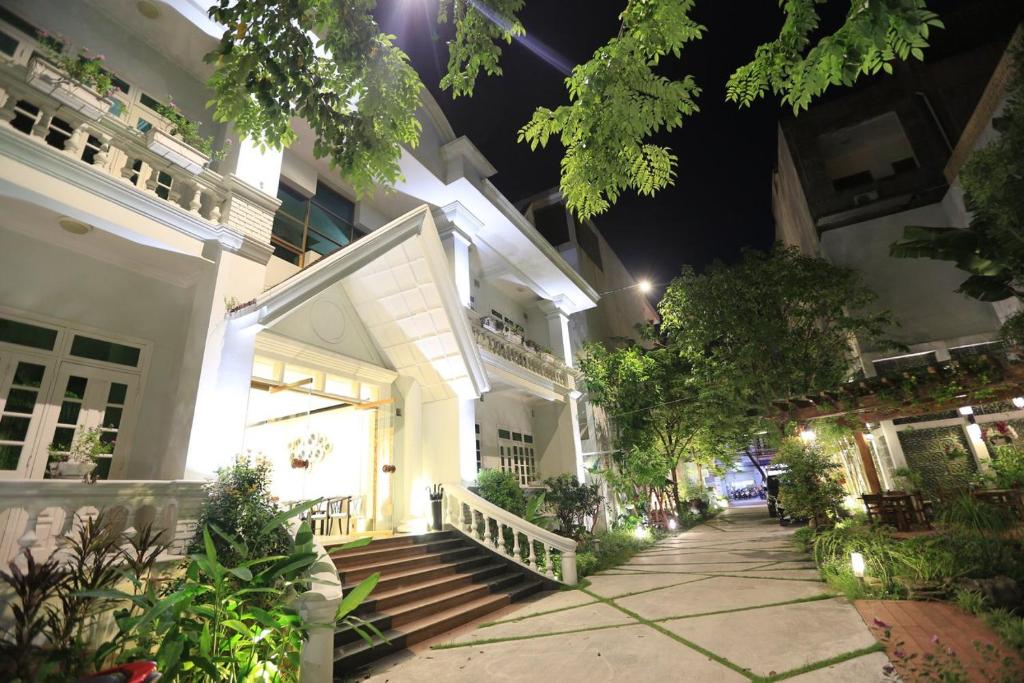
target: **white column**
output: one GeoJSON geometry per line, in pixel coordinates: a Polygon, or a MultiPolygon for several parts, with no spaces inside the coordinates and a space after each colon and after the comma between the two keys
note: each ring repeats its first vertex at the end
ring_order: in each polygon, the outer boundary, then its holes
{"type": "Polygon", "coordinates": [[[879,430],[884,434],[888,450],[895,469],[907,467],[906,459],[900,441],[898,437],[898,433],[892,420],[885,420],[880,422],[879,430]]]}
{"type": "MultiPolygon", "coordinates": [[[[559,458],[564,464],[565,471],[575,473],[581,482],[585,481],[585,471],[582,446],[579,429],[577,401],[580,395],[578,391],[572,390],[566,398],[565,409],[558,412],[557,429],[568,437],[563,448],[571,449],[571,466],[567,462],[569,458],[559,458]]],[[[569,367],[573,367],[574,361],[568,328],[569,318],[559,301],[540,301],[537,306],[545,315],[548,326],[550,343],[555,355],[569,367]]]]}
{"type": "Polygon", "coordinates": [[[563,309],[560,301],[540,301],[537,306],[544,313],[548,326],[550,344],[555,356],[569,367],[575,367],[568,326],[569,316],[563,309]]]}
{"type": "Polygon", "coordinates": [[[461,302],[466,308],[470,307],[471,295],[470,249],[475,235],[484,224],[458,202],[453,202],[433,212],[433,217],[450,264],[452,276],[461,302]]]}
{"type": "Polygon", "coordinates": [[[429,512],[423,503],[425,492],[421,491],[418,499],[414,489],[423,479],[424,456],[423,451],[423,420],[421,387],[416,380],[406,377],[399,377],[394,384],[395,391],[394,444],[396,473],[381,475],[393,478],[392,487],[394,494],[394,518],[397,528],[402,531],[412,530],[422,532],[422,517],[429,512]],[[420,528],[410,529],[418,523],[420,528]]]}
{"type": "Polygon", "coordinates": [[[261,149],[250,140],[241,138],[232,130],[227,137],[233,141],[227,156],[218,167],[223,175],[230,173],[250,185],[272,196],[276,196],[281,172],[283,150],[276,150],[271,148],[261,149]]]}
{"type": "Polygon", "coordinates": [[[190,327],[181,364],[177,394],[177,407],[171,418],[174,423],[167,459],[149,475],[155,478],[207,478],[242,450],[255,341],[259,328],[248,320],[228,318],[227,301],[245,302],[257,296],[262,289],[265,276],[265,265],[223,250],[218,243],[210,242],[203,255],[214,263],[197,287],[190,327]]]}

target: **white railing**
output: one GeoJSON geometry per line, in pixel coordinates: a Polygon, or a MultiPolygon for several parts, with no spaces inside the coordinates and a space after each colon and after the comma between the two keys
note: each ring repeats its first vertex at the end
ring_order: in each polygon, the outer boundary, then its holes
{"type": "MultiPolygon", "coordinates": [[[[199,152],[186,146],[180,147],[192,158],[185,164],[184,156],[167,152],[168,136],[153,129],[148,137],[118,116],[97,110],[97,106],[77,106],[72,102],[76,98],[95,100],[95,93],[71,82],[57,81],[57,86],[39,78],[39,57],[34,57],[26,65],[8,61],[0,62],[0,130],[25,136],[92,167],[97,172],[133,186],[146,195],[179,208],[206,223],[216,226],[231,225],[232,198],[245,205],[265,206],[268,222],[273,214],[272,199],[230,177],[226,177],[203,166],[209,160],[199,152]]],[[[244,223],[250,217],[242,216],[239,220],[244,223]]],[[[97,100],[106,107],[108,102],[97,100]]]]}
{"type": "Polygon", "coordinates": [[[183,556],[194,534],[199,510],[206,494],[201,481],[100,481],[90,484],[81,481],[61,480],[0,480],[0,566],[6,567],[7,563],[27,549],[39,560],[57,551],[59,539],[71,532],[75,524],[104,510],[108,521],[119,529],[130,532],[149,524],[156,530],[166,531],[165,541],[170,544],[168,555],[183,556]]]}
{"type": "Polygon", "coordinates": [[[460,485],[446,484],[443,489],[447,507],[444,517],[454,528],[486,547],[549,579],[557,580],[566,585],[575,585],[577,581],[576,560],[576,542],[539,527],[489,502],[460,485]]]}
{"type": "Polygon", "coordinates": [[[314,548],[319,556],[312,572],[310,589],[297,596],[297,607],[307,627],[308,633],[301,651],[301,683],[328,683],[334,679],[334,639],[337,611],[343,597],[341,583],[333,561],[320,542],[314,537],[314,548]]]}
{"type": "Polygon", "coordinates": [[[575,372],[564,364],[549,354],[529,349],[524,345],[510,340],[500,333],[495,332],[484,327],[475,313],[469,310],[469,318],[476,343],[485,351],[493,355],[543,377],[566,389],[571,390],[575,388],[575,372]]]}

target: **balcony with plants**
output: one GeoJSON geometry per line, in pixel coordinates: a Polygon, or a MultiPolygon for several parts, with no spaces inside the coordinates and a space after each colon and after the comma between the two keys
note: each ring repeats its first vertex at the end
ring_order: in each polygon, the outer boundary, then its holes
{"type": "Polygon", "coordinates": [[[475,311],[467,310],[476,343],[485,353],[485,361],[489,356],[497,361],[507,363],[524,370],[564,390],[571,391],[575,389],[576,372],[556,357],[551,350],[526,337],[525,329],[520,325],[495,315],[479,315],[475,311]]]}

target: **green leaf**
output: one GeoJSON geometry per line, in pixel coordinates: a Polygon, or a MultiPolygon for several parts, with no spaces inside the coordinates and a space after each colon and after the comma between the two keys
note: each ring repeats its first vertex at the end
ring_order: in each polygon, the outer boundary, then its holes
{"type": "Polygon", "coordinates": [[[281,511],[272,518],[262,527],[258,533],[259,536],[264,536],[277,529],[283,526],[286,521],[308,510],[322,502],[323,498],[317,499],[300,503],[288,509],[281,511]]]}
{"type": "Polygon", "coordinates": [[[369,594],[373,591],[380,579],[380,573],[378,572],[369,576],[364,579],[344,596],[337,612],[336,619],[342,619],[359,607],[369,594]]]}
{"type": "Polygon", "coordinates": [[[372,542],[372,537],[365,537],[344,543],[327,547],[326,550],[330,552],[341,552],[364,547],[372,542]]]}

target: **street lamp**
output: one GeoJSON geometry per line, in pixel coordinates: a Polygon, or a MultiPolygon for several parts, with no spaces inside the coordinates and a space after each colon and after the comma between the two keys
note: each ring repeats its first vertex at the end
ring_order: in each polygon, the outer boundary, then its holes
{"type": "Polygon", "coordinates": [[[641,293],[646,294],[652,291],[653,287],[652,283],[647,279],[645,278],[633,284],[625,286],[599,293],[599,296],[603,296],[635,288],[640,290],[641,293]]]}

